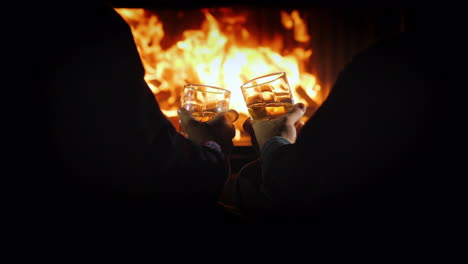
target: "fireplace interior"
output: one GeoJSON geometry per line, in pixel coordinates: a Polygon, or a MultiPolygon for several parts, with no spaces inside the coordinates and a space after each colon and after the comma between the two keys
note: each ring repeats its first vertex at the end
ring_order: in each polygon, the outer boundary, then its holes
{"type": "Polygon", "coordinates": [[[227,88],[232,91],[231,108],[237,109],[241,116],[235,124],[237,131],[234,140],[235,148],[231,159],[234,173],[246,162],[255,158],[255,152],[251,147],[250,138],[242,128],[242,124],[248,116],[239,85],[251,78],[275,71],[283,71],[287,73],[295,99],[306,104],[307,110],[303,122],[307,121],[326,99],[339,72],[354,55],[377,41],[389,35],[413,29],[413,9],[397,8],[323,8],[310,6],[291,1],[284,5],[272,4],[267,5],[254,1],[199,1],[188,4],[175,1],[123,1],[113,0],[112,5],[130,26],[147,73],[145,77],[163,111],[176,128],[178,127],[177,109],[180,105],[180,95],[184,83],[204,83],[227,88]]]}

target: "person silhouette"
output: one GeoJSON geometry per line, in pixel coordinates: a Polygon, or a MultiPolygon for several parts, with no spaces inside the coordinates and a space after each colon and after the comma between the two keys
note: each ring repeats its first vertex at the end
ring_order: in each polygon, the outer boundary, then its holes
{"type": "Polygon", "coordinates": [[[235,194],[237,205],[244,214],[261,223],[291,220],[311,224],[315,221],[326,223],[341,221],[351,223],[380,223],[404,217],[419,219],[419,213],[428,212],[431,205],[430,194],[425,191],[431,182],[430,175],[442,167],[440,156],[432,147],[436,141],[435,112],[435,65],[428,54],[432,47],[424,35],[412,32],[386,38],[353,57],[351,61],[341,72],[324,103],[301,128],[297,136],[293,133],[296,123],[303,114],[302,108],[298,106],[288,113],[287,122],[274,120],[258,121],[245,120],[244,126],[261,151],[259,159],[243,167],[238,175],[235,194]]]}
{"type": "Polygon", "coordinates": [[[106,214],[124,216],[142,216],[176,219],[208,219],[212,216],[224,215],[218,201],[225,181],[230,173],[229,156],[233,146],[232,140],[235,133],[233,124],[239,115],[232,109],[203,124],[194,119],[188,111],[180,110],[179,117],[189,133],[189,140],[180,134],[162,112],[154,96],[144,79],[144,69],[129,26],[117,12],[105,1],[85,4],[74,3],[73,8],[63,12],[53,12],[46,18],[52,21],[60,21],[61,29],[45,28],[51,31],[47,85],[48,141],[51,170],[56,177],[44,193],[49,197],[48,206],[77,215],[106,214]]]}

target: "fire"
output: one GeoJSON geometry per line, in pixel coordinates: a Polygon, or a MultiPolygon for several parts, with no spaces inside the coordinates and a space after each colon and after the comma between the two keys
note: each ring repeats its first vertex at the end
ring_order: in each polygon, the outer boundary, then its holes
{"type": "Polygon", "coordinates": [[[316,77],[311,73],[307,72],[307,64],[312,54],[312,50],[308,47],[311,39],[307,31],[307,26],[296,9],[291,12],[281,11],[280,15],[281,23],[286,30],[290,31],[296,46],[286,48],[284,43],[285,37],[277,34],[268,46],[258,45],[259,33],[251,32],[243,25],[247,22],[248,15],[242,14],[235,14],[231,8],[220,8],[216,11],[222,14],[216,18],[212,9],[200,9],[204,17],[199,29],[188,29],[182,32],[181,36],[169,36],[178,39],[170,47],[163,47],[162,43],[167,34],[164,30],[163,23],[155,13],[139,8],[114,8],[130,26],[130,27],[146,72],[145,79],[155,96],[164,114],[178,127],[177,110],[180,105],[180,97],[184,83],[200,83],[223,87],[231,91],[231,99],[230,108],[236,109],[241,115],[236,124],[236,136],[234,140],[234,145],[249,145],[250,141],[243,132],[242,125],[248,114],[240,88],[241,84],[252,78],[269,73],[280,71],[285,71],[297,102],[304,102],[308,109],[304,121],[311,116],[316,109],[324,100],[327,94],[321,87],[316,77]]]}

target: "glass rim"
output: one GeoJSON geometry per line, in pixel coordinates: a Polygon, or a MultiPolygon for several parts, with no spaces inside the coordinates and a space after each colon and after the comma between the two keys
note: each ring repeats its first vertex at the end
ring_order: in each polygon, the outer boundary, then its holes
{"type": "Polygon", "coordinates": [[[263,75],[256,77],[247,81],[241,85],[242,90],[243,89],[246,89],[263,85],[267,83],[275,81],[282,77],[286,75],[286,72],[282,71],[280,72],[276,72],[263,75]],[[267,77],[271,76],[275,76],[273,75],[278,75],[278,77],[261,83],[253,85],[247,86],[246,85],[256,80],[267,77]]]}
{"type": "Polygon", "coordinates": [[[224,94],[226,93],[231,94],[231,91],[227,89],[211,85],[189,83],[184,85],[184,89],[188,89],[195,90],[200,92],[211,93],[215,93],[224,94]],[[196,88],[199,87],[205,87],[210,88],[215,90],[201,91],[196,88]]]}

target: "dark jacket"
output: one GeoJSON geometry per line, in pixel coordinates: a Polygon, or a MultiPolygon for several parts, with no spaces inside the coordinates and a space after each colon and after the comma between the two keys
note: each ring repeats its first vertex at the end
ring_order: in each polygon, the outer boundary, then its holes
{"type": "Polygon", "coordinates": [[[55,176],[46,193],[50,198],[49,202],[61,210],[102,211],[137,211],[163,215],[180,213],[189,215],[194,212],[218,210],[217,201],[229,172],[223,156],[211,148],[195,145],[180,135],[161,111],[153,94],[144,80],[144,70],[129,27],[126,23],[110,6],[90,5],[77,6],[72,9],[44,16],[53,23],[60,23],[60,28],[53,25],[45,29],[50,31],[47,76],[48,158],[51,170],[49,177],[55,176]]]}
{"type": "Polygon", "coordinates": [[[241,209],[253,218],[258,217],[263,220],[280,219],[338,221],[349,222],[353,219],[376,224],[380,220],[411,219],[421,212],[427,213],[434,208],[431,176],[444,168],[441,157],[435,144],[440,141],[435,124],[437,117],[436,88],[436,55],[432,55],[431,43],[420,35],[402,34],[378,43],[357,55],[342,71],[325,102],[308,121],[299,134],[295,144],[282,143],[275,139],[265,144],[260,161],[243,168],[238,179],[237,196],[241,209]],[[251,176],[257,173],[260,177],[251,176]]]}

